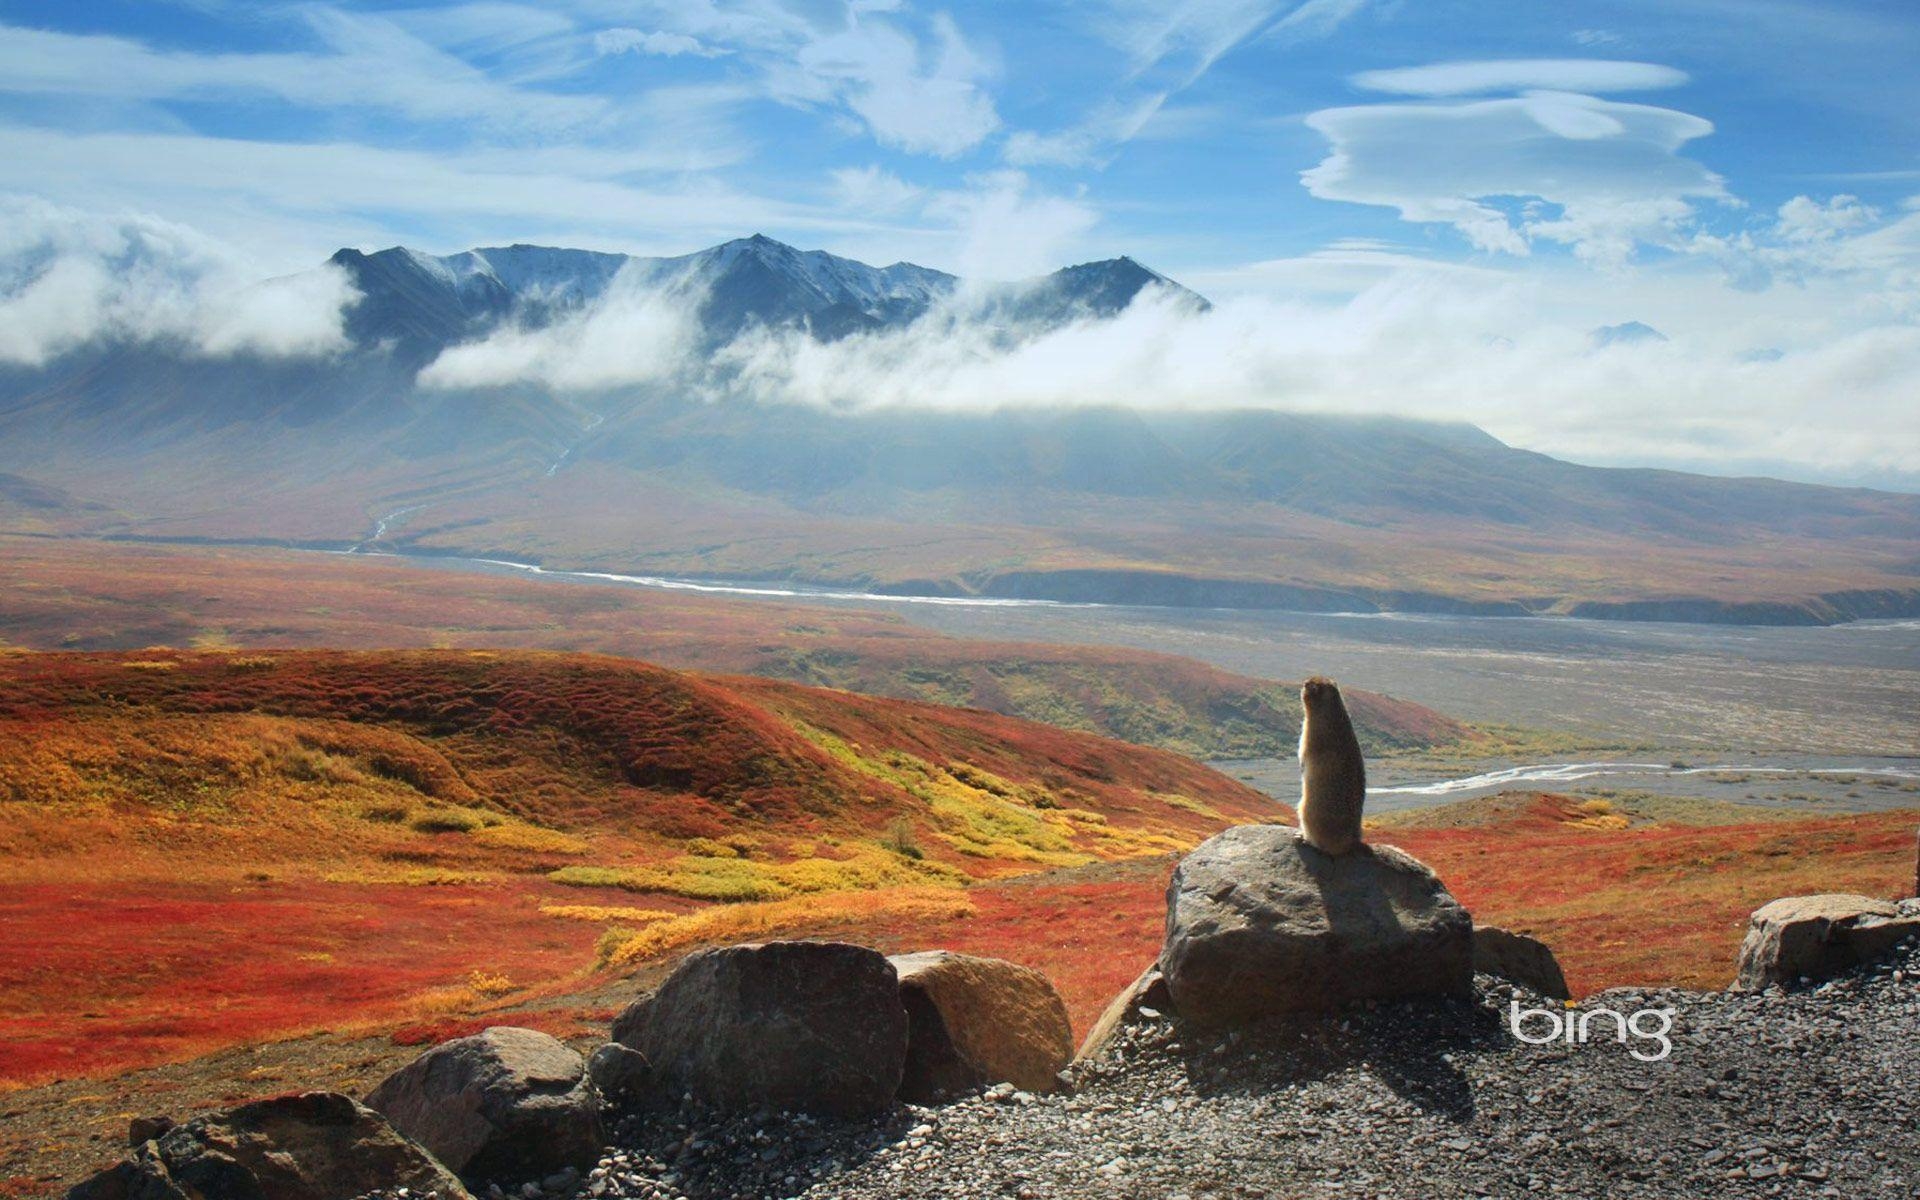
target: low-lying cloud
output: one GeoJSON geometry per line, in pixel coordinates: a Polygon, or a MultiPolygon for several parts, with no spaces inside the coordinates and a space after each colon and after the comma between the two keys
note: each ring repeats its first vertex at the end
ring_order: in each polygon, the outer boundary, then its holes
{"type": "MultiPolygon", "coordinates": [[[[1920,485],[1920,424],[1911,417],[1912,396],[1920,394],[1920,331],[1900,294],[1871,294],[1858,275],[1837,269],[1759,291],[1736,289],[1704,259],[1685,274],[1619,278],[1596,286],[1583,270],[1451,268],[1380,254],[1336,263],[1341,273],[1372,269],[1374,280],[1340,298],[1297,288],[1298,299],[1229,295],[1198,313],[1172,292],[1148,290],[1116,318],[1079,320],[1043,331],[1008,329],[1004,308],[964,289],[914,324],[823,342],[800,330],[756,328],[716,349],[701,339],[689,297],[641,279],[625,281],[594,307],[545,329],[512,328],[446,353],[422,378],[443,387],[527,382],[560,390],[599,391],[662,383],[719,402],[802,403],[842,412],[908,408],[969,411],[1084,406],[1193,411],[1245,407],[1470,421],[1514,444],[1583,461],[1920,485]],[[1669,338],[1596,345],[1596,327],[1644,320],[1669,338]]],[[[1871,258],[1875,276],[1887,279],[1887,228],[1823,237],[1824,253],[1837,264],[1871,258]]],[[[1809,225],[1855,228],[1844,197],[1811,216],[1808,202],[1784,209],[1770,255],[1809,225]]],[[[1295,259],[1300,279],[1318,264],[1295,259]]]]}
{"type": "Polygon", "coordinates": [[[359,296],[344,273],[330,265],[262,283],[245,258],[219,241],[183,226],[142,215],[103,216],[29,199],[0,199],[0,362],[35,368],[79,347],[102,342],[159,342],[191,355],[214,358],[245,354],[275,358],[329,354],[345,348],[344,313],[359,296]]]}
{"type": "Polygon", "coordinates": [[[419,374],[422,385],[438,388],[473,388],[528,382],[560,391],[592,391],[656,383],[689,371],[696,342],[700,294],[678,283],[651,280],[630,265],[621,269],[594,304],[538,328],[512,323],[480,340],[448,348],[419,374]]]}
{"type": "Polygon", "coordinates": [[[730,388],[754,399],[811,403],[841,410],[914,406],[959,409],[1109,405],[1158,410],[1249,407],[1471,421],[1520,446],[1592,462],[1659,464],[1714,471],[1789,470],[1805,476],[1899,478],[1920,458],[1920,425],[1911,418],[1911,398],[1920,393],[1920,328],[1902,324],[1871,326],[1828,340],[1786,349],[1729,339],[1706,343],[1687,337],[1595,348],[1589,324],[1543,324],[1536,315],[1553,304],[1534,283],[1515,281],[1501,288],[1443,278],[1405,276],[1385,281],[1340,304],[1317,304],[1246,297],[1197,314],[1166,295],[1145,294],[1116,319],[1078,322],[1011,345],[992,327],[948,319],[826,344],[793,333],[764,333],[734,342],[720,358],[735,370],[730,388]]]}

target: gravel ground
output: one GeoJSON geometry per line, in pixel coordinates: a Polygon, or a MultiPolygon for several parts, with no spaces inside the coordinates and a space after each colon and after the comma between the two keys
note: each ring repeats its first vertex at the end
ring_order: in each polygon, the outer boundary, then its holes
{"type": "MultiPolygon", "coordinates": [[[[1074,1093],[1036,1097],[1002,1086],[942,1108],[901,1107],[875,1122],[834,1126],[780,1113],[721,1119],[692,1107],[629,1117],[618,1126],[615,1149],[584,1180],[579,1193],[597,1198],[920,1197],[1078,1198],[1373,1197],[1415,1200],[1550,1195],[1659,1198],[1721,1196],[1920,1197],[1920,949],[1910,944],[1890,962],[1811,989],[1755,995],[1617,990],[1587,999],[1578,1011],[1672,1008],[1671,1055],[1655,1062],[1632,1056],[1659,1052],[1651,1037],[1614,1041],[1614,1023],[1600,1017],[1585,1044],[1526,1045],[1508,1033],[1509,1005],[1555,1007],[1502,981],[1479,977],[1474,1001],[1403,1003],[1281,1020],[1226,1038],[1189,1035],[1158,1016],[1126,1030],[1104,1060],[1078,1069],[1074,1093]]],[[[1539,1037],[1548,1023],[1538,1016],[1524,1029],[1539,1037]]]]}

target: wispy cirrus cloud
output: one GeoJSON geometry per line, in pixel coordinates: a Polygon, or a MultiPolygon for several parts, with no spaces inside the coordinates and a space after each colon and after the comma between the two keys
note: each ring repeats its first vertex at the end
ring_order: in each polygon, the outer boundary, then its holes
{"type": "Polygon", "coordinates": [[[211,53],[156,48],[130,38],[0,25],[0,93],[147,101],[266,97],[317,109],[374,109],[421,121],[479,121],[501,129],[567,129],[606,119],[612,111],[603,97],[552,92],[503,82],[385,18],[319,5],[297,9],[298,17],[318,46],[313,50],[211,53]]]}
{"type": "Polygon", "coordinates": [[[1107,0],[1096,6],[1091,27],[1126,56],[1127,67],[1117,87],[1091,104],[1077,122],[1051,131],[1018,130],[1009,136],[1002,156],[1014,166],[1102,167],[1117,149],[1138,137],[1174,98],[1204,78],[1225,55],[1265,34],[1288,42],[1325,36],[1366,7],[1372,0],[1191,0],[1169,5],[1140,0],[1107,0]]]}

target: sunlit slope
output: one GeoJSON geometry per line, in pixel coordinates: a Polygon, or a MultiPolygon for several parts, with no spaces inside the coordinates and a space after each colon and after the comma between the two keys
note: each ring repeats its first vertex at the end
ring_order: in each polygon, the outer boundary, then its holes
{"type": "Polygon", "coordinates": [[[510,1005],[544,1002],[644,960],[713,941],[967,915],[976,881],[1168,854],[1232,823],[1272,818],[1277,807],[1238,783],[1177,755],[996,715],[734,677],[707,677],[596,655],[470,651],[205,653],[155,650],[132,653],[0,653],[0,919],[11,952],[0,963],[0,1085],[102,1073],[323,1029],[446,1027],[510,1005]]]}
{"type": "Polygon", "coordinates": [[[985,713],[802,688],[766,680],[704,677],[607,657],[535,653],[281,651],[265,654],[152,652],[129,654],[9,654],[0,663],[0,795],[8,804],[7,871],[32,873],[36,862],[90,846],[104,854],[96,868],[173,870],[183,856],[250,866],[267,861],[324,872],[334,860],[509,871],[537,860],[726,875],[750,893],[806,890],[782,864],[803,860],[846,863],[844,883],[931,881],[1170,850],[1226,823],[1269,816],[1275,806],[1251,790],[1180,756],[985,713]]]}

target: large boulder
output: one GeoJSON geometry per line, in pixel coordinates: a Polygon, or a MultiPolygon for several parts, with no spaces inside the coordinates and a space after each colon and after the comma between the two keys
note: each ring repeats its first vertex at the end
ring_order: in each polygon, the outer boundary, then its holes
{"type": "Polygon", "coordinates": [[[460,1181],[424,1150],[398,1133],[383,1117],[343,1094],[316,1092],[261,1101],[194,1118],[137,1147],[132,1158],[83,1182],[68,1192],[69,1200],[345,1200],[371,1192],[406,1188],[417,1197],[436,1196],[441,1200],[472,1200],[460,1181]]]}
{"type": "Polygon", "coordinates": [[[1757,991],[1771,984],[1790,984],[1801,978],[1821,980],[1883,957],[1906,938],[1920,935],[1920,916],[1893,902],[1853,894],[1819,894],[1774,900],[1753,913],[1740,953],[1734,990],[1757,991]]]}
{"type": "Polygon", "coordinates": [[[570,1167],[583,1170],[595,1164],[605,1143],[598,1114],[598,1098],[581,1055],[546,1033],[515,1027],[491,1027],[477,1034],[437,1045],[379,1083],[365,1102],[470,1183],[535,1181],[570,1167]]]}
{"type": "Polygon", "coordinates": [[[656,991],[635,1001],[613,1024],[613,1039],[641,1052],[669,1094],[689,1093],[713,1106],[740,1110],[764,1106],[842,1118],[869,1115],[890,1108],[904,1075],[909,1026],[893,965],[877,951],[845,943],[772,942],[703,950],[688,956],[656,991]]]}
{"type": "Polygon", "coordinates": [[[1030,1092],[1048,1092],[1058,1087],[1058,1073],[1067,1065],[1073,1049],[1071,1024],[1064,1002],[1045,974],[1004,960],[937,950],[890,958],[899,978],[900,999],[908,1019],[908,1046],[900,1097],[913,1103],[926,1103],[1003,1081],[1030,1092]]]}
{"type": "Polygon", "coordinates": [[[1473,967],[1476,972],[1492,975],[1522,985],[1547,998],[1565,1000],[1570,998],[1570,992],[1563,972],[1551,948],[1537,939],[1493,926],[1476,926],[1473,932],[1473,967]]]}
{"type": "Polygon", "coordinates": [[[1079,1047],[1073,1059],[1076,1064],[1089,1062],[1101,1056],[1120,1031],[1139,1020],[1170,1013],[1171,999],[1157,961],[1145,969],[1134,981],[1115,996],[1098,1017],[1079,1047]]]}
{"type": "Polygon", "coordinates": [[[1393,847],[1363,845],[1347,855],[1332,857],[1306,844],[1293,828],[1275,825],[1248,825],[1225,830],[1193,850],[1175,870],[1168,892],[1167,931],[1159,964],[1176,1012],[1181,1019],[1203,1026],[1231,1025],[1286,1011],[1325,1009],[1358,1000],[1469,993],[1472,974],[1472,922],[1428,867],[1393,847]]]}

